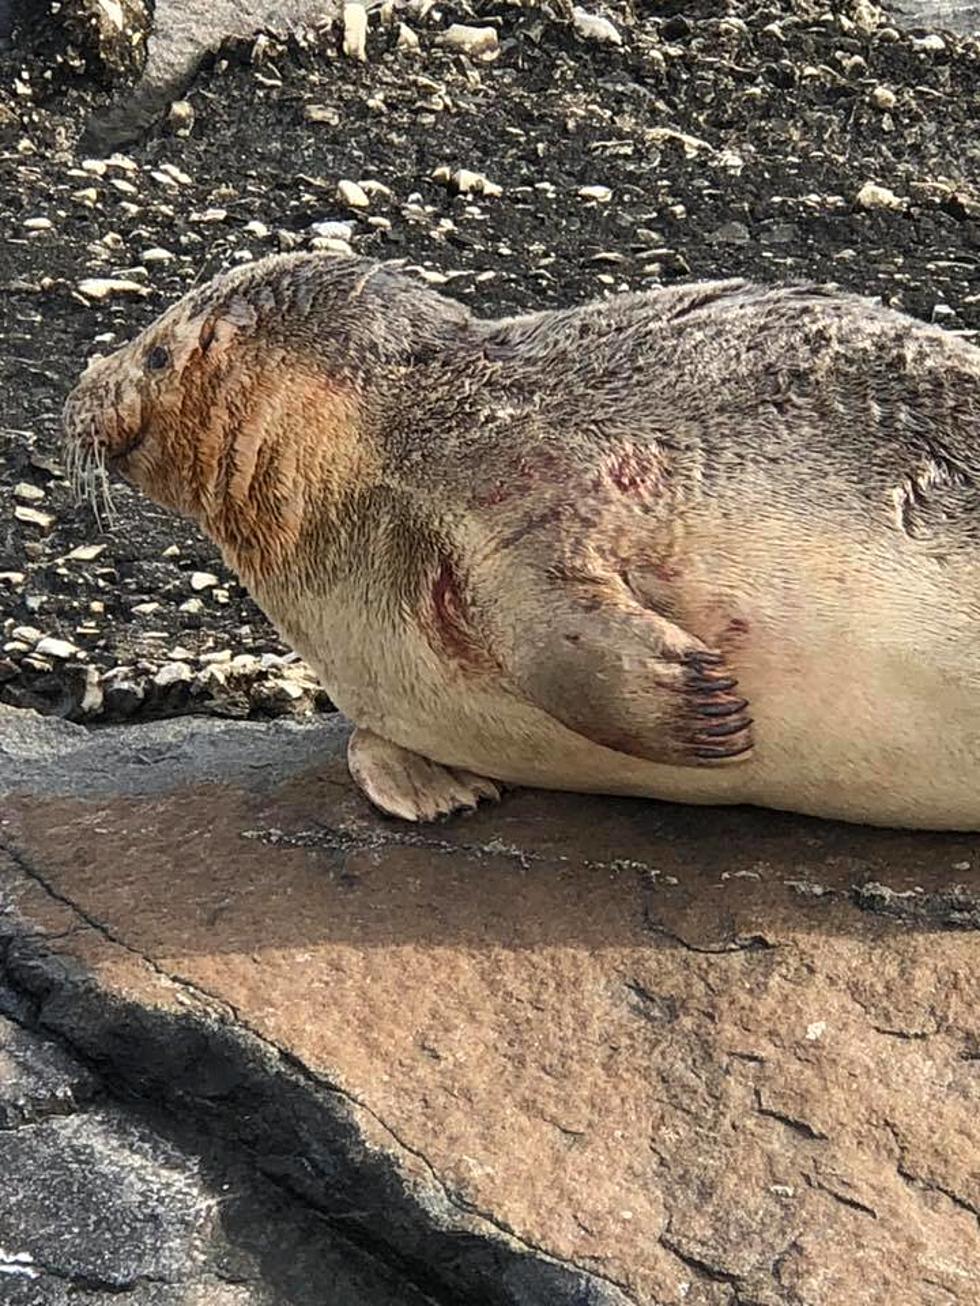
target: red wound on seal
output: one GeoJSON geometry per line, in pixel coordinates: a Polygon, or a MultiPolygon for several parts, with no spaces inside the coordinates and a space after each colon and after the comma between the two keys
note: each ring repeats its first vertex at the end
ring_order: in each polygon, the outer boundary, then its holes
{"type": "Polygon", "coordinates": [[[658,489],[661,478],[661,469],[657,459],[649,454],[635,449],[626,449],[616,455],[610,463],[607,474],[613,485],[622,493],[628,495],[641,495],[654,492],[658,489]]]}
{"type": "Polygon", "coordinates": [[[440,650],[455,660],[468,666],[485,664],[488,660],[485,652],[476,639],[470,625],[467,605],[458,576],[450,560],[444,557],[441,562],[431,589],[431,605],[433,633],[439,644],[440,650]]]}

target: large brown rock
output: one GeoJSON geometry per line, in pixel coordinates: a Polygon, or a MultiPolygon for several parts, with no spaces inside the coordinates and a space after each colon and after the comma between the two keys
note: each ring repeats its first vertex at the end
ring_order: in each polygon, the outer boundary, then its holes
{"type": "Polygon", "coordinates": [[[347,782],[341,725],[167,723],[98,733],[9,711],[0,717],[0,771],[7,975],[39,1004],[39,1019],[142,1093],[165,1099],[252,1148],[265,1169],[390,1252],[441,1303],[683,1303],[687,1306],[974,1303],[980,1299],[980,842],[977,838],[868,831],[766,812],[710,810],[522,792],[468,819],[419,831],[375,817],[347,782]]]}

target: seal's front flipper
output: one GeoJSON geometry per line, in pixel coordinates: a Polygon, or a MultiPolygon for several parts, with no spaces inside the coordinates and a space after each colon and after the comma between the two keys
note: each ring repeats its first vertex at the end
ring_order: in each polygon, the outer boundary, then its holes
{"type": "Polygon", "coordinates": [[[352,778],[368,799],[385,814],[416,822],[431,821],[459,810],[475,808],[482,799],[499,800],[501,790],[494,781],[465,770],[445,767],[359,727],[353,732],[348,745],[348,764],[352,778]]]}
{"type": "Polygon", "coordinates": [[[495,624],[495,646],[513,683],[530,701],[574,731],[612,750],[661,763],[686,766],[714,766],[748,758],[754,743],[748,702],[738,694],[736,679],[723,656],[655,612],[641,605],[626,586],[617,581],[553,583],[526,608],[521,626],[495,624]]]}

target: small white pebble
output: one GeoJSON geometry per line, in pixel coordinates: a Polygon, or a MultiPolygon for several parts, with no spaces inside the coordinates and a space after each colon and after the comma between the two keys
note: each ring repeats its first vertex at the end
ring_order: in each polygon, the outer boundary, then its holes
{"type": "Polygon", "coordinates": [[[193,126],[195,115],[194,108],[188,100],[177,100],[171,104],[168,113],[168,124],[170,128],[176,135],[184,137],[188,136],[193,126]]]}
{"type": "Polygon", "coordinates": [[[433,179],[444,183],[461,194],[480,194],[490,197],[503,195],[502,187],[491,181],[483,174],[464,168],[454,170],[446,165],[440,165],[431,174],[433,179]]]}
{"type": "Polygon", "coordinates": [[[337,238],[323,237],[317,236],[310,241],[310,245],[314,250],[352,257],[354,256],[354,250],[348,242],[337,238]]]}
{"type": "Polygon", "coordinates": [[[192,677],[191,669],[184,661],[174,661],[163,664],[153,677],[153,683],[160,688],[165,688],[177,683],[188,682],[192,677]]]}
{"type": "Polygon", "coordinates": [[[825,1021],[818,1021],[812,1023],[807,1026],[805,1036],[808,1041],[815,1041],[820,1039],[825,1032],[827,1027],[825,1021]]]}
{"type": "Polygon", "coordinates": [[[886,86],[878,85],[871,91],[871,99],[876,108],[885,111],[889,111],[895,108],[897,103],[897,96],[895,92],[886,86]]]}
{"type": "Polygon", "coordinates": [[[480,27],[454,23],[439,38],[439,45],[464,53],[472,58],[486,58],[495,56],[499,48],[499,41],[496,28],[492,26],[484,26],[480,27]]]}
{"type": "Polygon", "coordinates": [[[218,579],[214,574],[198,571],[194,571],[190,577],[190,585],[192,590],[196,592],[200,592],[218,585],[218,579]]]}
{"type": "Polygon", "coordinates": [[[603,16],[592,14],[577,6],[572,9],[573,24],[576,32],[585,39],[618,45],[622,45],[622,36],[613,23],[603,16]]]}
{"type": "Polygon", "coordinates": [[[309,228],[314,235],[328,239],[348,241],[352,238],[354,228],[351,223],[327,220],[312,223],[309,228]]]}
{"type": "Polygon", "coordinates": [[[405,24],[400,22],[398,26],[397,45],[397,49],[407,53],[417,53],[420,49],[420,41],[416,32],[405,24]]]}
{"type": "Polygon", "coordinates": [[[103,300],[116,296],[125,296],[132,295],[145,296],[149,294],[149,290],[144,286],[136,282],[125,279],[99,278],[86,278],[77,284],[77,291],[88,299],[103,300]]]}
{"type": "Polygon", "coordinates": [[[66,560],[85,561],[91,561],[99,557],[104,551],[106,546],[101,544],[94,545],[80,545],[70,551],[66,556],[66,560]]]}
{"type": "Polygon", "coordinates": [[[588,185],[579,188],[577,192],[579,198],[587,200],[593,200],[601,203],[605,203],[612,199],[613,192],[609,187],[602,185],[588,185]]]}
{"type": "Polygon", "coordinates": [[[856,195],[855,201],[858,206],[870,210],[879,209],[897,211],[906,208],[907,201],[889,189],[870,181],[864,184],[856,195]]]}
{"type": "Polygon", "coordinates": [[[324,123],[332,125],[338,125],[340,121],[340,112],[331,106],[312,103],[305,106],[304,111],[305,120],[312,123],[324,123]]]}
{"type": "Polygon", "coordinates": [[[180,185],[187,186],[192,185],[192,179],[188,174],[172,163],[164,163],[160,165],[159,171],[167,176],[180,185]]]}
{"type": "Polygon", "coordinates": [[[15,498],[28,503],[36,503],[42,501],[45,496],[44,490],[28,482],[22,482],[15,485],[13,493],[15,498]]]}
{"type": "Polygon", "coordinates": [[[36,231],[49,230],[53,228],[54,224],[48,217],[36,217],[27,219],[22,224],[24,228],[30,231],[36,231]]]}
{"type": "Polygon", "coordinates": [[[24,505],[17,505],[14,510],[14,515],[17,520],[29,525],[36,526],[45,531],[49,530],[54,526],[56,519],[53,515],[32,508],[24,505]]]}
{"type": "Polygon", "coordinates": [[[26,626],[17,626],[10,632],[11,636],[14,640],[33,647],[44,637],[43,632],[34,627],[26,626]]]}
{"type": "Polygon", "coordinates": [[[370,208],[370,199],[360,185],[349,180],[341,180],[337,187],[337,199],[352,208],[370,208]]]}
{"type": "Polygon", "coordinates": [[[79,649],[70,642],[54,637],[48,636],[41,639],[35,647],[35,652],[40,655],[54,658],[58,660],[66,660],[78,655],[79,649]]]}
{"type": "Polygon", "coordinates": [[[98,0],[99,6],[108,19],[119,32],[123,32],[125,27],[125,22],[123,10],[120,0],[98,0]]]}

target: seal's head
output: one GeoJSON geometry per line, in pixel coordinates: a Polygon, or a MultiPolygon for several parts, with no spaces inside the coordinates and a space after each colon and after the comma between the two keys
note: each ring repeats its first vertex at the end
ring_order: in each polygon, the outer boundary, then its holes
{"type": "Polygon", "coordinates": [[[229,272],[185,296],[128,345],[92,363],[67,399],[63,415],[67,464],[77,491],[94,504],[108,501],[108,473],[116,470],[155,501],[188,515],[205,528],[240,573],[267,572],[287,559],[304,526],[318,525],[330,507],[371,481],[377,458],[370,431],[384,426],[383,406],[398,403],[397,378],[411,370],[412,359],[467,327],[469,312],[380,264],[363,259],[319,254],[278,255],[229,272]]]}
{"type": "Polygon", "coordinates": [[[97,492],[107,499],[106,474],[115,470],[157,502],[200,520],[206,516],[215,491],[215,474],[232,413],[261,379],[252,332],[257,322],[256,310],[242,293],[209,294],[209,287],[186,296],[128,344],[108,356],[93,359],[66,401],[63,414],[67,466],[77,490],[93,501],[97,492]]]}
{"type": "Polygon", "coordinates": [[[192,518],[205,528],[240,570],[269,569],[297,539],[314,488],[320,496],[348,474],[357,442],[357,384],[339,355],[336,340],[350,340],[343,327],[353,288],[372,268],[360,260],[282,255],[226,274],[185,296],[125,347],[92,362],[66,401],[63,414],[67,466],[78,495],[109,510],[109,472],[117,472],[155,501],[192,518]],[[324,346],[320,323],[331,321],[331,303],[339,326],[332,353],[324,346]]]}

